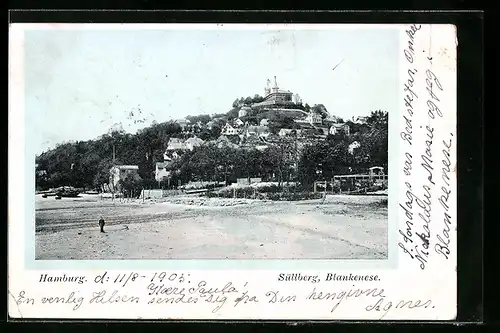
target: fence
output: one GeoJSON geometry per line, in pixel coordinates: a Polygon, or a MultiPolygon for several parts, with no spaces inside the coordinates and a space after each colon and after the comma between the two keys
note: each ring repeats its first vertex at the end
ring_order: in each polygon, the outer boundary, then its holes
{"type": "Polygon", "coordinates": [[[361,175],[341,175],[335,176],[329,181],[315,181],[313,192],[315,193],[319,192],[342,193],[346,194],[353,193],[366,193],[373,190],[384,189],[388,188],[388,175],[361,175]]]}
{"type": "Polygon", "coordinates": [[[255,187],[247,186],[230,187],[211,191],[207,191],[206,196],[209,197],[228,198],[237,199],[259,199],[281,201],[294,201],[316,199],[320,199],[323,195],[320,193],[313,193],[310,191],[306,191],[296,185],[280,185],[282,186],[273,185],[271,186],[255,187]]]}
{"type": "Polygon", "coordinates": [[[143,189],[140,196],[142,198],[148,199],[150,198],[155,199],[162,198],[163,196],[163,190],[161,189],[147,189],[149,190],[143,189]]]}
{"type": "Polygon", "coordinates": [[[184,191],[179,190],[175,190],[155,189],[143,189],[141,192],[140,198],[145,199],[157,199],[165,197],[173,196],[178,195],[184,193],[184,191]]]}
{"type": "Polygon", "coordinates": [[[237,184],[242,185],[249,185],[255,183],[260,183],[262,182],[262,178],[238,178],[237,180],[237,184]]]}

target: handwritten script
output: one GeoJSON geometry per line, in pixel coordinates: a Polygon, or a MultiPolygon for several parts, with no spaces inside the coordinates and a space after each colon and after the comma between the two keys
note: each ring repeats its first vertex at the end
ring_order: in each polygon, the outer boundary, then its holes
{"type": "MultiPolygon", "coordinates": [[[[14,301],[21,316],[23,308],[39,305],[48,306],[60,306],[67,307],[76,313],[87,306],[107,307],[120,304],[126,304],[146,306],[191,306],[202,303],[210,304],[210,310],[213,314],[221,312],[227,307],[258,306],[262,304],[271,304],[275,306],[283,306],[306,302],[318,305],[330,314],[342,306],[349,307],[352,300],[361,300],[365,311],[382,311],[380,316],[385,316],[390,309],[394,310],[399,308],[413,309],[422,306],[433,306],[431,300],[406,300],[390,299],[383,288],[378,287],[378,282],[374,280],[366,282],[361,286],[354,284],[350,288],[330,286],[319,287],[312,283],[309,287],[301,287],[299,291],[292,293],[277,288],[255,292],[256,288],[251,288],[248,282],[240,284],[229,281],[223,284],[211,283],[205,280],[194,281],[190,273],[180,273],[158,272],[151,275],[145,275],[137,272],[121,273],[112,274],[106,271],[90,279],[84,276],[59,278],[56,283],[68,283],[75,288],[64,293],[55,294],[52,292],[42,293],[36,297],[29,295],[27,291],[23,290],[9,294],[14,301]],[[81,289],[75,287],[82,285],[86,287],[81,289]]],[[[42,274],[40,280],[47,281],[52,277],[48,274],[42,274]]]]}
{"type": "Polygon", "coordinates": [[[403,51],[407,64],[406,77],[403,87],[403,101],[405,109],[402,115],[400,138],[404,148],[402,168],[404,199],[399,201],[399,207],[404,223],[404,227],[399,229],[399,239],[398,246],[403,253],[417,263],[420,269],[424,270],[432,253],[438,253],[447,260],[451,251],[450,246],[451,215],[449,201],[452,195],[450,171],[451,162],[452,132],[449,139],[442,140],[442,143],[436,142],[436,138],[441,136],[437,129],[445,111],[441,98],[444,88],[434,70],[431,56],[421,55],[416,42],[421,26],[413,25],[405,31],[408,39],[403,51]],[[442,226],[438,226],[436,220],[435,206],[437,196],[444,212],[442,226]]]}

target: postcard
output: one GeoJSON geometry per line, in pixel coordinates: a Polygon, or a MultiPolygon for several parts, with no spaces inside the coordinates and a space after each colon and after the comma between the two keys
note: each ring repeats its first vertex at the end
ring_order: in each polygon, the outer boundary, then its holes
{"type": "Polygon", "coordinates": [[[11,24],[9,30],[9,127],[8,308],[10,318],[53,319],[311,320],[455,320],[457,313],[457,185],[456,162],[457,35],[455,25],[403,24],[11,24]]]}

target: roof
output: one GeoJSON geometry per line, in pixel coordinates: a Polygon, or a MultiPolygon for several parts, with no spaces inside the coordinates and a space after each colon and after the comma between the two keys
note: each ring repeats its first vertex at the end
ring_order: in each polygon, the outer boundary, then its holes
{"type": "Polygon", "coordinates": [[[163,162],[157,162],[156,165],[157,168],[165,168],[167,164],[168,163],[163,162]]]}
{"type": "Polygon", "coordinates": [[[245,144],[252,144],[259,143],[263,142],[261,138],[255,136],[251,136],[245,139],[245,144]]]}
{"type": "Polygon", "coordinates": [[[137,170],[140,168],[136,165],[117,165],[115,166],[112,167],[115,168],[122,170],[137,170]]]}
{"type": "Polygon", "coordinates": [[[183,141],[182,139],[176,138],[170,138],[169,140],[169,144],[176,143],[182,143],[183,141]]]}
{"type": "Polygon", "coordinates": [[[178,138],[170,138],[169,142],[168,140],[168,145],[167,150],[186,149],[185,143],[184,140],[182,140],[178,138]]]}
{"type": "Polygon", "coordinates": [[[316,127],[308,123],[299,123],[300,129],[304,130],[305,129],[316,129],[316,127]]]}
{"type": "Polygon", "coordinates": [[[188,138],[185,142],[185,143],[194,144],[200,144],[204,143],[204,140],[201,139],[197,137],[190,137],[192,138],[188,138]]]}
{"type": "Polygon", "coordinates": [[[334,127],[339,128],[346,126],[350,126],[348,124],[344,123],[335,123],[330,126],[334,127]]]}
{"type": "MultiPolygon", "coordinates": [[[[223,135],[222,135],[217,139],[216,143],[219,148],[223,147],[224,146],[234,147],[235,148],[239,146],[237,145],[230,140],[227,136],[223,135]]],[[[238,138],[239,140],[239,137],[238,138]]]]}
{"type": "Polygon", "coordinates": [[[264,133],[269,131],[269,128],[266,126],[249,126],[247,129],[248,132],[260,133],[264,133]]]}
{"type": "Polygon", "coordinates": [[[278,93],[282,93],[293,94],[293,93],[287,90],[278,89],[278,93]]]}

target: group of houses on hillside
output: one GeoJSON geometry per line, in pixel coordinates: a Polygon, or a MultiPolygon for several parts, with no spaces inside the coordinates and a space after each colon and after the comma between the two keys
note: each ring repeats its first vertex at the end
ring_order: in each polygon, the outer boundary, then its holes
{"type": "MultiPolygon", "coordinates": [[[[275,76],[273,87],[270,86],[271,82],[267,79],[267,85],[264,90],[265,96],[262,101],[248,105],[243,103],[239,105],[238,117],[234,119],[225,121],[222,127],[220,135],[216,140],[204,141],[195,135],[205,128],[210,130],[217,123],[215,118],[205,124],[199,122],[193,123],[187,119],[176,120],[184,134],[192,136],[188,139],[170,138],[164,156],[164,162],[156,162],[155,177],[158,182],[162,181],[170,177],[169,165],[186,151],[190,151],[206,143],[216,144],[219,148],[224,146],[234,148],[263,150],[279,140],[294,139],[301,147],[312,141],[324,139],[329,135],[343,134],[349,136],[351,129],[347,123],[339,123],[337,117],[329,117],[325,118],[320,114],[313,111],[307,112],[303,110],[301,98],[287,90],[282,90],[278,87],[275,76]],[[261,119],[258,125],[249,123],[246,117],[253,111],[263,112],[270,111],[280,112],[293,120],[294,124],[293,128],[280,128],[278,133],[272,134],[270,128],[270,120],[266,118],[261,119]]],[[[117,187],[119,180],[129,174],[137,174],[138,166],[116,166],[111,171],[110,186],[117,187]]],[[[351,153],[359,147],[359,143],[354,142],[348,147],[351,153]]]]}

